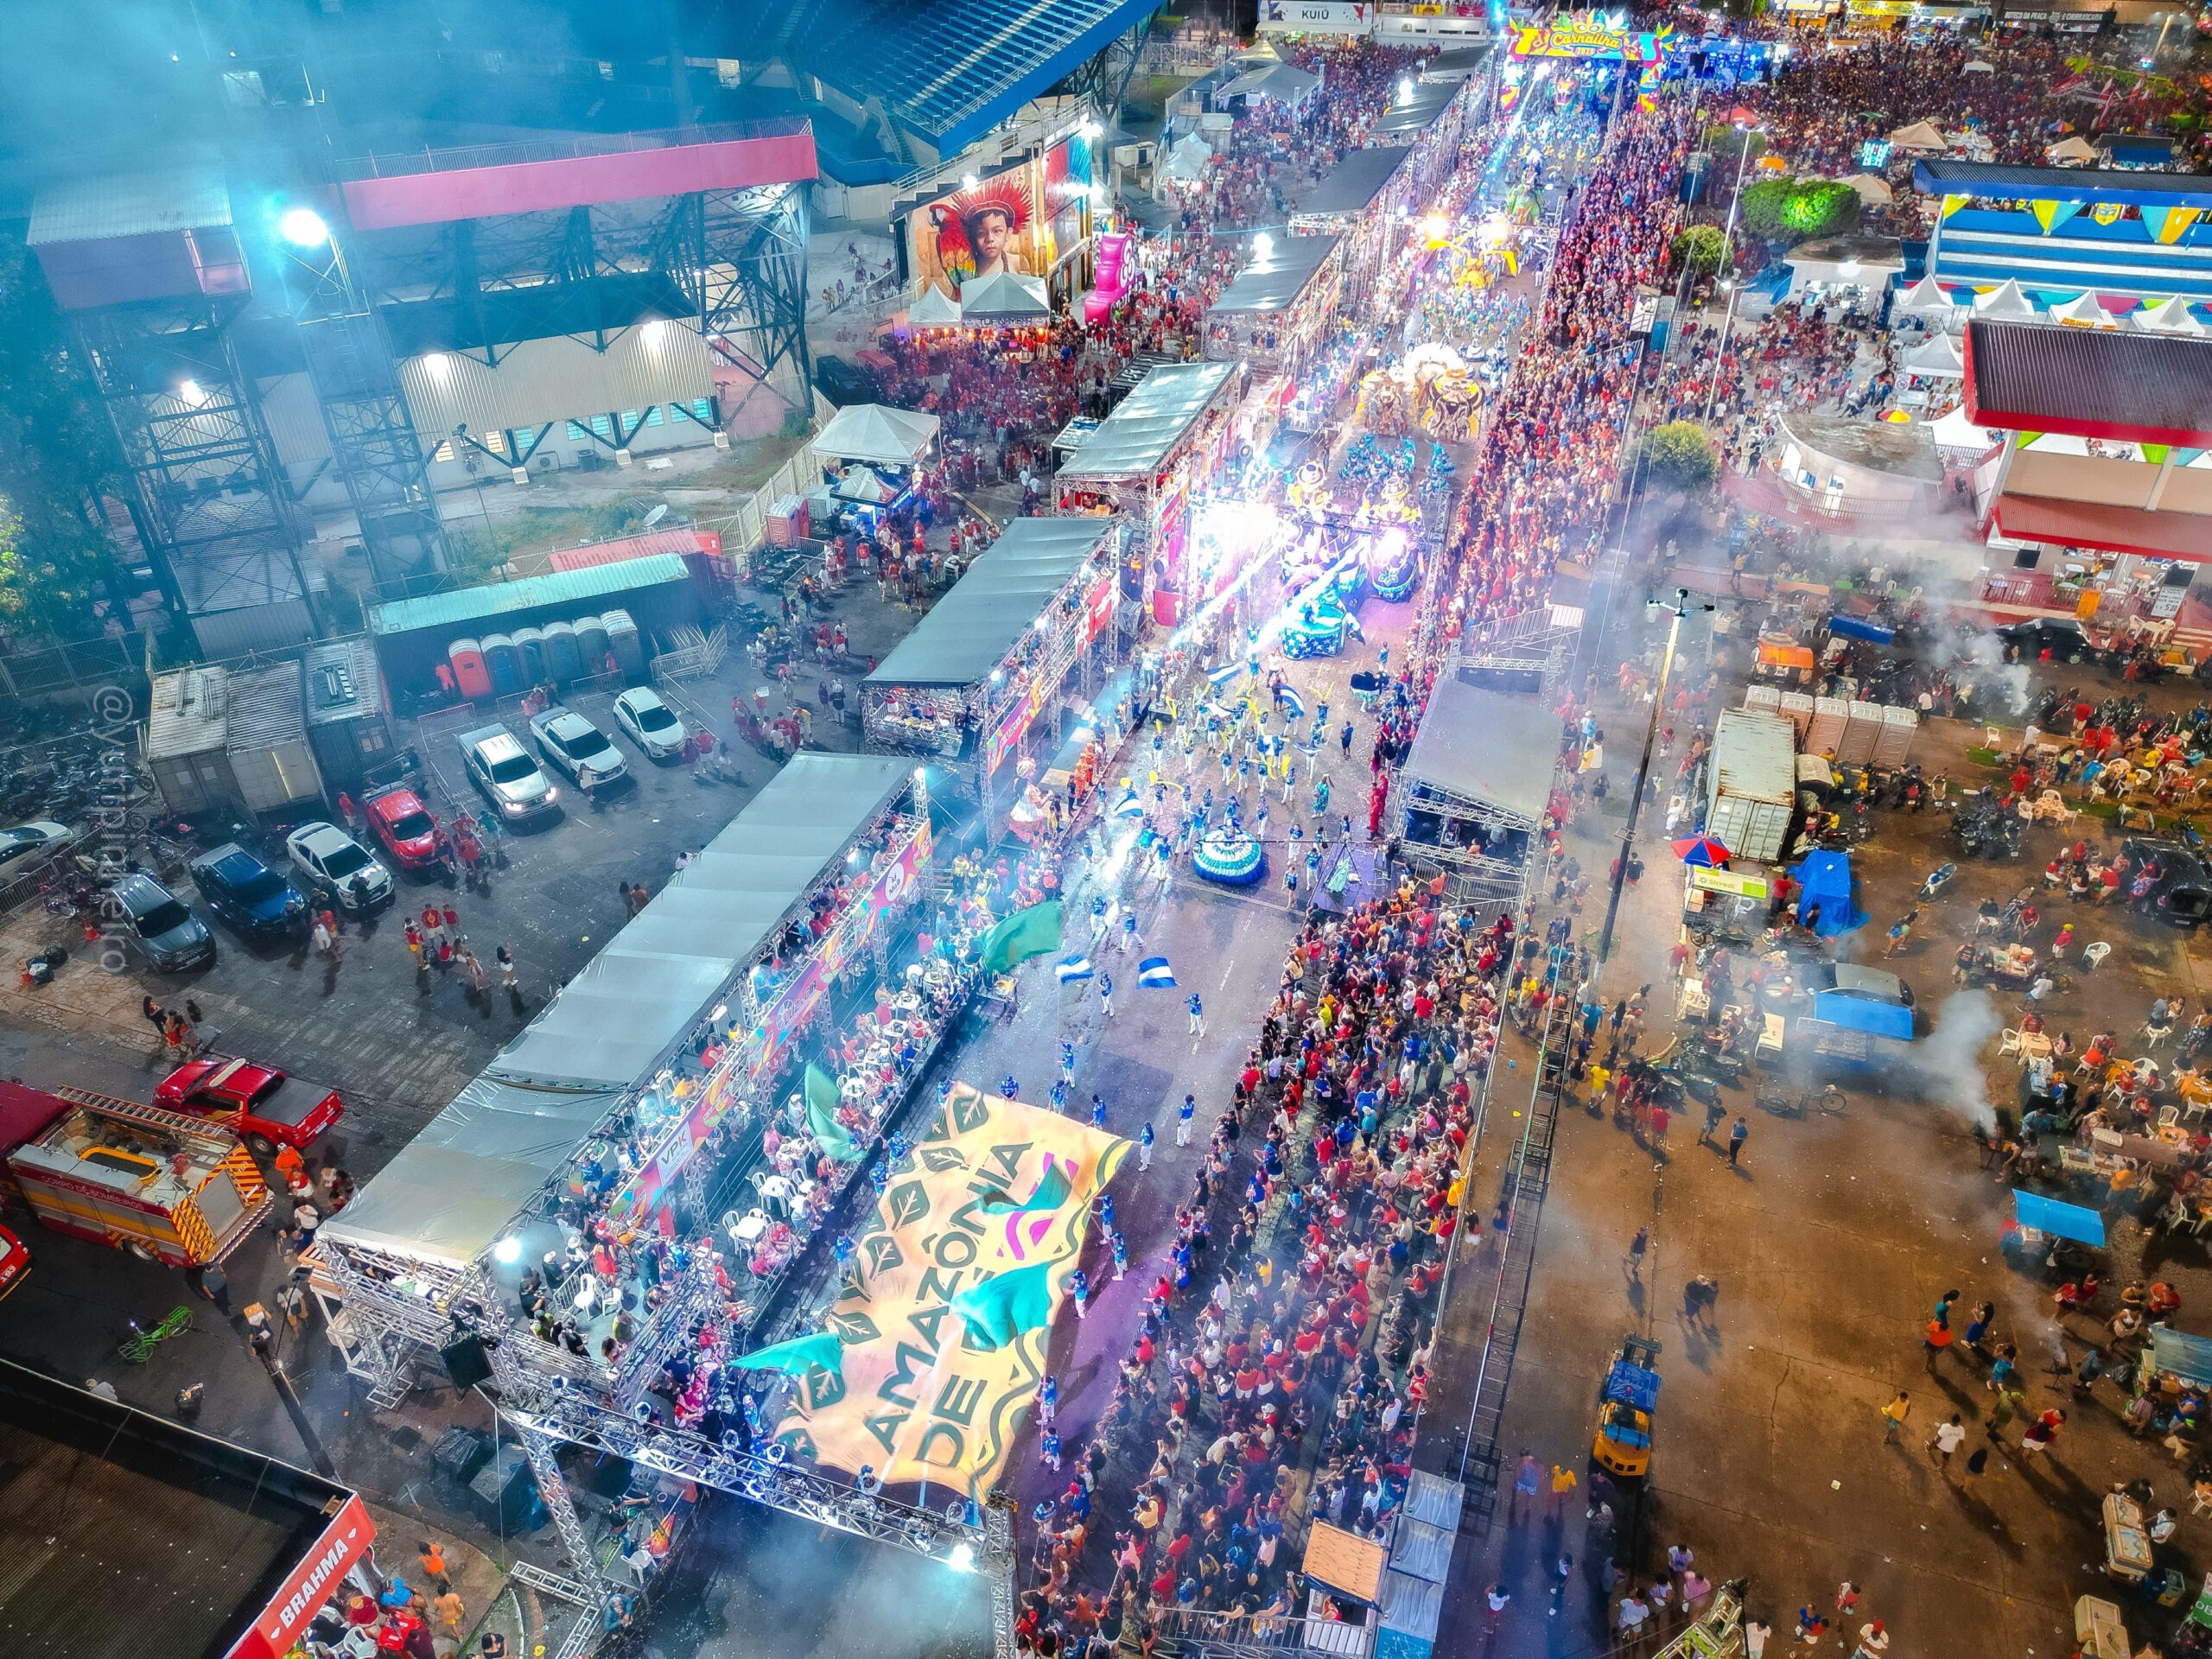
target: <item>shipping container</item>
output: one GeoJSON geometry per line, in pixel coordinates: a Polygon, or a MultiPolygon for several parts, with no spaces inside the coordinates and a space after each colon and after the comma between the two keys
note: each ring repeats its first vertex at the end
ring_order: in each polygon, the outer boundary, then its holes
{"type": "Polygon", "coordinates": [[[1796,803],[1796,748],[1792,724],[1783,716],[1750,710],[1727,710],[1718,718],[1709,766],[1705,833],[1723,842],[1734,858],[1761,862],[1777,861],[1783,851],[1796,803]]]}
{"type": "Polygon", "coordinates": [[[238,803],[253,814],[264,817],[283,813],[296,803],[323,801],[324,785],[306,729],[300,664],[289,663],[261,670],[235,673],[230,676],[226,753],[238,791],[238,803]]]}
{"type": "Polygon", "coordinates": [[[226,754],[228,676],[222,668],[194,666],[156,677],[152,688],[145,747],[148,767],[168,811],[192,815],[238,802],[240,794],[226,754]]]}
{"type": "Polygon", "coordinates": [[[369,771],[390,760],[394,745],[378,667],[372,648],[365,636],[311,646],[302,661],[307,734],[326,785],[332,789],[354,790],[361,786],[369,771]]]}

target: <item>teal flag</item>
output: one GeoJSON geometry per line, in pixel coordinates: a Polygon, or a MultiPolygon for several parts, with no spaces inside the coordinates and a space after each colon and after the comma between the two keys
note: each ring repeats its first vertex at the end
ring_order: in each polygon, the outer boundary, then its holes
{"type": "Polygon", "coordinates": [[[1061,901],[1053,899],[1017,912],[998,923],[985,938],[978,957],[982,970],[989,974],[1003,973],[1022,960],[1059,950],[1062,937],[1061,901]]]}
{"type": "Polygon", "coordinates": [[[825,1332],[768,1347],[736,1358],[731,1363],[740,1369],[775,1371],[801,1378],[817,1369],[842,1375],[842,1343],[836,1334],[825,1332]]]}
{"type": "Polygon", "coordinates": [[[991,1352],[1011,1344],[1027,1332],[1044,1327],[1049,1321],[1051,1308],[1050,1262],[1039,1262],[976,1282],[951,1297],[950,1306],[965,1322],[970,1348],[991,1352]]]}
{"type": "Polygon", "coordinates": [[[845,1163],[855,1160],[860,1149],[836,1116],[842,1097],[835,1080],[817,1064],[809,1062],[804,1071],[804,1092],[810,1130],[830,1156],[845,1163]]]}
{"type": "Polygon", "coordinates": [[[982,1206],[984,1215],[995,1217],[1021,1213],[1056,1210],[1065,1203],[1071,1191],[1070,1174],[1057,1160],[1048,1160],[1048,1166],[1028,1200],[1017,1203],[1007,1196],[987,1202],[982,1206]]]}

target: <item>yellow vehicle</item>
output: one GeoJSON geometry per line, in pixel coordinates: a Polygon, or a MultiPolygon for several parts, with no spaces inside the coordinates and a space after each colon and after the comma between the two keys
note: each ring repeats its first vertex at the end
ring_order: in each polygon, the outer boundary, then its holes
{"type": "Polygon", "coordinates": [[[1654,1367],[1660,1350],[1658,1343],[1632,1335],[1624,1338],[1611,1364],[1599,1394],[1598,1425],[1591,1458],[1599,1467],[1619,1478],[1641,1478],[1649,1471],[1652,1419],[1662,1381],[1654,1367]]]}

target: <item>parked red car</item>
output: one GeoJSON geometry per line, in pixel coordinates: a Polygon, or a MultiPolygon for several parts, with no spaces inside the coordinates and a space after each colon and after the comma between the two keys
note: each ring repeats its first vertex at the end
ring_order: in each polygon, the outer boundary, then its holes
{"type": "Polygon", "coordinates": [[[362,805],[372,836],[398,865],[410,870],[426,869],[436,864],[435,837],[436,822],[411,786],[397,783],[375,791],[365,796],[362,805]]]}
{"type": "Polygon", "coordinates": [[[10,1229],[0,1225],[0,1300],[3,1300],[22,1281],[30,1264],[29,1253],[18,1236],[10,1229]]]}
{"type": "Polygon", "coordinates": [[[289,1084],[285,1072],[235,1058],[207,1056],[180,1067],[156,1086],[155,1103],[161,1108],[200,1116],[238,1136],[257,1154],[267,1156],[280,1144],[303,1150],[337,1122],[344,1111],[341,1097],[335,1090],[319,1092],[314,1085],[289,1084]]]}

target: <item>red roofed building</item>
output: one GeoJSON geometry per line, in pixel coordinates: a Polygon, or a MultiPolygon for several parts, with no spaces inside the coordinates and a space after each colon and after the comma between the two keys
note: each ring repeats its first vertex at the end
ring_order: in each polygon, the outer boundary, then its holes
{"type": "Polygon", "coordinates": [[[1994,551],[2011,555],[2011,568],[1988,575],[1983,597],[2015,608],[2079,610],[2110,620],[2135,615],[2212,629],[2212,615],[2197,590],[2211,585],[2202,569],[2212,557],[2212,339],[2127,329],[1977,321],[1968,325],[1965,351],[1965,416],[1977,425],[2004,434],[2003,446],[1975,471],[1976,502],[1994,551]]]}

